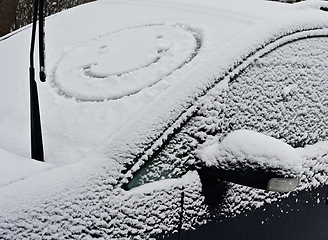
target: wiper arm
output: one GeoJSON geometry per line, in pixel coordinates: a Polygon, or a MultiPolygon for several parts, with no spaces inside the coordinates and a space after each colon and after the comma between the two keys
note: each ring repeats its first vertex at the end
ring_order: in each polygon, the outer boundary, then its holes
{"type": "Polygon", "coordinates": [[[40,161],[44,161],[44,157],[42,137],[41,123],[39,105],[37,85],[35,80],[34,57],[34,52],[36,33],[37,16],[39,15],[39,51],[40,73],[39,75],[41,83],[46,81],[45,66],[45,58],[44,17],[44,0],[34,0],[34,11],[33,20],[31,41],[30,56],[30,66],[29,70],[30,74],[30,110],[31,132],[31,158],[40,161]]]}

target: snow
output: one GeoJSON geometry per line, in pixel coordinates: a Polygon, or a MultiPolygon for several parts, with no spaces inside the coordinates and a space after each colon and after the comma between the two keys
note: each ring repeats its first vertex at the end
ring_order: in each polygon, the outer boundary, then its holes
{"type": "Polygon", "coordinates": [[[200,158],[204,162],[206,166],[215,166],[215,167],[231,169],[235,165],[241,165],[245,167],[259,167],[263,169],[278,169],[284,171],[287,176],[292,173],[298,175],[302,168],[302,163],[301,158],[294,148],[280,140],[271,137],[254,131],[246,130],[237,130],[227,135],[221,143],[217,143],[210,145],[199,151],[200,158]]]}
{"type": "MultiPolygon", "coordinates": [[[[300,190],[327,184],[327,112],[325,82],[320,81],[328,71],[320,67],[328,58],[321,54],[327,44],[324,39],[317,45],[318,38],[305,39],[309,37],[327,36],[327,13],[317,10],[328,3],[313,2],[288,5],[258,0],[233,2],[229,1],[160,1],[119,1],[101,0],[65,11],[46,19],[47,83],[38,83],[46,164],[30,160],[29,131],[28,61],[30,26],[0,40],[0,56],[11,56],[0,58],[1,93],[0,98],[0,156],[1,162],[0,213],[0,236],[5,239],[62,238],[81,239],[86,238],[123,239],[135,234],[141,239],[151,238],[154,234],[176,232],[180,216],[181,194],[184,188],[184,228],[189,229],[204,223],[200,219],[207,214],[199,176],[194,172],[183,172],[185,160],[190,164],[196,163],[193,153],[201,143],[221,142],[228,133],[246,127],[284,141],[295,148],[302,159],[302,173],[300,190]],[[169,156],[164,169],[169,172],[173,168],[167,179],[124,191],[120,186],[174,135],[175,146],[162,152],[162,156],[169,156]],[[265,81],[257,76],[266,71],[276,78],[265,81]],[[301,53],[304,61],[297,65],[293,57],[294,52],[301,53]],[[254,109],[259,109],[261,120],[250,114],[254,109]],[[300,42],[300,48],[289,47],[288,42],[300,42]],[[293,72],[287,67],[292,63],[299,67],[293,72]],[[295,114],[295,109],[299,117],[308,113],[308,118],[292,118],[295,114]],[[287,56],[280,52],[280,47],[287,47],[287,56]],[[125,174],[127,166],[135,164],[133,168],[125,174]],[[260,86],[257,93],[251,96],[256,86],[260,86]],[[174,158],[177,153],[181,154],[181,159],[174,158]],[[289,79],[281,79],[288,72],[289,79]],[[275,123],[272,118],[282,120],[275,123]],[[314,155],[319,161],[312,161],[314,155]]],[[[289,195],[277,195],[232,184],[219,214],[233,215],[289,195]]],[[[161,173],[153,173],[162,180],[161,173]]],[[[295,154],[289,147],[289,155],[295,154]]],[[[156,170],[161,166],[153,164],[156,170]]],[[[142,181],[149,182],[146,176],[142,181]]]]}
{"type": "Polygon", "coordinates": [[[47,170],[53,168],[54,166],[50,164],[46,163],[42,163],[38,161],[18,156],[18,155],[10,153],[1,149],[0,150],[0,177],[1,175],[0,182],[0,187],[25,178],[33,175],[39,172],[47,170]]]}
{"type": "Polygon", "coordinates": [[[57,66],[52,80],[59,89],[59,92],[76,99],[94,101],[116,99],[135,94],[145,88],[155,84],[189,62],[196,56],[198,51],[201,46],[201,34],[183,25],[152,25],[125,29],[99,37],[84,44],[66,53],[57,66]]]}
{"type": "Polygon", "coordinates": [[[287,85],[284,89],[283,87],[282,94],[285,98],[286,97],[291,94],[295,91],[296,91],[298,86],[296,85],[298,84],[292,84],[288,86],[287,85]]]}
{"type": "MultiPolygon", "coordinates": [[[[250,21],[244,21],[223,15],[206,16],[206,13],[198,12],[190,14],[183,9],[177,8],[168,14],[155,4],[137,4],[133,2],[124,2],[118,5],[114,2],[101,1],[96,3],[78,7],[48,19],[46,25],[46,33],[47,63],[48,83],[38,85],[44,138],[45,157],[46,162],[57,165],[70,164],[81,160],[114,134],[173,83],[181,81],[181,87],[174,87],[187,92],[195,86],[190,86],[189,79],[205,79],[212,75],[210,70],[205,70],[207,77],[202,73],[193,73],[193,68],[205,58],[216,48],[255,22],[250,21]],[[166,26],[168,39],[158,39],[158,41],[167,41],[171,44],[178,40],[169,40],[181,34],[189,37],[190,44],[177,49],[172,53],[183,52],[177,64],[168,56],[162,59],[173,65],[162,72],[161,76],[171,74],[161,80],[157,68],[164,69],[157,64],[152,64],[153,77],[142,78],[150,69],[142,69],[133,73],[131,78],[126,79],[127,74],[121,76],[121,90],[117,90],[117,77],[113,76],[116,80],[110,81],[103,79],[92,79],[85,76],[78,83],[76,65],[88,63],[85,58],[80,59],[81,52],[86,46],[101,45],[101,41],[113,41],[115,34],[121,39],[134,39],[137,31],[142,31],[154,37],[158,35],[158,29],[165,29],[164,22],[166,26]],[[205,38],[201,49],[191,62],[182,68],[173,71],[190,58],[190,51],[194,51],[194,43],[196,33],[205,38]],[[206,31],[200,33],[202,26],[209,25],[206,31]],[[224,25],[216,26],[216,21],[225,21],[224,25]],[[142,89],[139,93],[131,96],[124,96],[142,89]],[[84,16],[94,14],[92,21],[84,16]],[[72,65],[63,63],[73,58],[72,65]],[[114,101],[107,101],[111,98],[121,98],[114,101]],[[191,33],[182,28],[192,29],[191,33]],[[153,87],[144,88],[157,82],[153,87]],[[189,48],[187,53],[183,48],[189,48]],[[98,102],[89,100],[103,100],[98,102]],[[74,21],[70,18],[75,15],[74,21]],[[110,23],[104,26],[103,22],[110,23]],[[143,12],[136,15],[135,12],[143,12]],[[124,89],[127,85],[130,89],[124,89]],[[93,92],[87,94],[89,90],[93,92]]],[[[2,120],[7,122],[0,125],[1,136],[9,136],[0,140],[1,149],[29,158],[28,90],[28,58],[20,57],[24,52],[28,54],[30,29],[27,29],[2,42],[1,56],[10,56],[17,61],[1,59],[2,68],[0,74],[4,77],[2,83],[2,89],[7,89],[6,94],[1,94],[1,114],[11,114],[2,120]],[[13,102],[16,107],[14,111],[10,106],[13,102]],[[21,49],[13,48],[12,45],[19,45],[21,49]]],[[[125,57],[116,51],[112,55],[88,52],[91,63],[96,60],[91,56],[118,59],[125,57]]],[[[171,111],[177,100],[173,98],[172,105],[166,104],[167,111],[171,111]]],[[[118,70],[128,72],[132,67],[121,65],[118,70]]],[[[154,50],[159,46],[154,43],[149,46],[149,51],[154,50]]],[[[140,34],[141,39],[148,39],[147,42],[154,40],[140,34]]],[[[148,57],[136,53],[132,59],[136,57],[148,57]]],[[[135,48],[145,49],[145,45],[139,45],[135,48]]],[[[143,118],[143,125],[148,125],[143,118]]],[[[158,109],[166,108],[161,105],[158,109]]]]}

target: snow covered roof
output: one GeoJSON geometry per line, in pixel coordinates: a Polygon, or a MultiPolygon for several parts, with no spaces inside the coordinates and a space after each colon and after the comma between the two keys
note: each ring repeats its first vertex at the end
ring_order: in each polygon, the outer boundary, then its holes
{"type": "MultiPolygon", "coordinates": [[[[142,239],[155,233],[175,231],[179,217],[175,210],[179,206],[183,186],[186,204],[186,228],[199,223],[197,217],[206,213],[200,193],[201,187],[197,174],[192,171],[181,178],[161,181],[154,191],[149,191],[146,187],[127,192],[120,188],[120,183],[127,177],[121,173],[130,165],[134,165],[134,171],[177,129],[206,101],[212,99],[215,85],[222,89],[227,86],[227,80],[236,76],[255,60],[285,43],[310,36],[326,36],[328,32],[327,13],[318,10],[327,3],[313,1],[291,5],[256,0],[248,1],[196,1],[119,1],[101,0],[65,11],[48,18],[46,22],[47,83],[38,83],[44,141],[46,166],[38,167],[29,158],[28,50],[31,31],[30,26],[20,30],[11,36],[0,39],[0,56],[9,56],[0,58],[1,93],[0,98],[0,127],[1,171],[8,173],[0,175],[0,235],[6,239],[44,236],[79,238],[87,237],[120,238],[137,235],[142,239]],[[27,167],[21,165],[22,158],[31,164],[27,167]],[[14,167],[17,163],[22,169],[14,167]]],[[[293,88],[282,90],[287,97],[293,88]]]]}

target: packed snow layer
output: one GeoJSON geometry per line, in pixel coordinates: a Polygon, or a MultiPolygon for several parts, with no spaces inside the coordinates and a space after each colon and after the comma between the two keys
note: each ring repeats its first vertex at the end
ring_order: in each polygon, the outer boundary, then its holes
{"type": "MultiPolygon", "coordinates": [[[[0,234],[4,239],[73,238],[79,239],[96,237],[124,239],[135,233],[140,239],[149,238],[152,234],[177,231],[181,208],[182,191],[185,192],[184,201],[185,213],[182,228],[189,229],[201,223],[198,219],[206,214],[199,178],[193,171],[184,175],[179,167],[168,177],[177,179],[161,181],[126,192],[119,187],[125,178],[121,172],[126,166],[140,160],[135,166],[135,170],[173,135],[177,145],[171,147],[171,156],[181,154],[181,159],[189,164],[196,161],[190,153],[207,140],[220,141],[228,132],[221,133],[217,131],[217,124],[231,123],[228,117],[223,119],[213,116],[221,116],[233,109],[225,110],[234,95],[227,92],[228,80],[238,75],[258,58],[287,42],[283,36],[293,35],[295,40],[317,34],[326,35],[326,13],[318,10],[319,5],[288,7],[263,1],[254,7],[250,2],[239,1],[239,6],[231,2],[211,1],[201,3],[208,7],[199,7],[195,1],[191,2],[111,1],[103,0],[66,11],[48,19],[46,24],[47,70],[49,76],[54,76],[61,60],[92,40],[134,27],[180,23],[193,29],[201,29],[202,45],[197,54],[190,62],[152,86],[143,89],[135,94],[115,100],[94,102],[86,101],[58,93],[58,87],[51,81],[39,85],[42,121],[45,145],[46,161],[61,166],[0,188],[0,234]],[[194,127],[182,128],[190,118],[194,127]],[[224,78],[217,88],[205,93],[224,78]],[[175,146],[182,146],[181,151],[174,153],[175,146]],[[311,29],[323,29],[320,33],[311,29]],[[302,32],[296,37],[293,32],[302,32]],[[217,134],[218,138],[209,139],[217,134]]],[[[10,152],[29,157],[28,108],[28,58],[21,57],[23,53],[28,54],[30,28],[0,42],[0,55],[12,58],[0,58],[1,89],[7,89],[0,96],[0,136],[0,147],[10,152]]],[[[266,193],[234,185],[227,196],[227,204],[222,206],[220,214],[235,214],[277,199],[266,193]],[[240,193],[242,200],[235,197],[240,193]]],[[[327,179],[320,169],[328,162],[323,155],[319,169],[308,168],[307,173],[317,176],[318,184],[324,184],[327,179]]],[[[315,134],[311,141],[323,141],[326,137],[315,134]]],[[[285,139],[290,146],[300,138],[285,139]]],[[[299,88],[294,91],[286,91],[287,101],[299,88]]],[[[305,189],[313,185],[313,181],[300,186],[305,189]]],[[[230,82],[229,88],[240,90],[230,82]]],[[[229,130],[233,131],[233,124],[229,124],[229,130]]],[[[282,89],[289,86],[276,90],[282,95],[282,89]]],[[[236,99],[244,100],[238,95],[236,99]]]]}
{"type": "Polygon", "coordinates": [[[106,239],[130,239],[132,235],[137,239],[147,239],[160,233],[167,234],[178,231],[180,217],[184,218],[184,225],[179,227],[189,228],[193,225],[200,224],[198,217],[205,214],[205,207],[202,203],[204,198],[200,195],[201,186],[196,172],[190,173],[178,180],[167,180],[158,183],[153,186],[146,186],[134,191],[128,192],[116,187],[117,181],[114,177],[118,175],[116,171],[105,179],[99,178],[92,180],[96,185],[90,186],[89,184],[82,186],[78,189],[73,189],[74,195],[70,194],[58,195],[48,199],[39,206],[35,205],[26,210],[14,209],[12,215],[0,214],[0,234],[3,239],[71,239],[87,239],[91,238],[106,239]],[[181,207],[181,201],[183,201],[183,214],[181,207]],[[182,191],[184,195],[182,200],[182,191]]]}

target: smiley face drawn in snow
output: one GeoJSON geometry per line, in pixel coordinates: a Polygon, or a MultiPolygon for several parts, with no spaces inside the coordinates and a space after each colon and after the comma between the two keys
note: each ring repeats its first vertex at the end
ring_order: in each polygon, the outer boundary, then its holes
{"type": "Polygon", "coordinates": [[[105,35],[92,40],[70,51],[59,61],[54,74],[54,83],[59,88],[59,92],[66,96],[86,101],[98,101],[116,99],[134,94],[158,82],[192,60],[197,54],[201,46],[201,39],[197,33],[189,28],[179,25],[152,25],[125,29],[105,35]]]}

